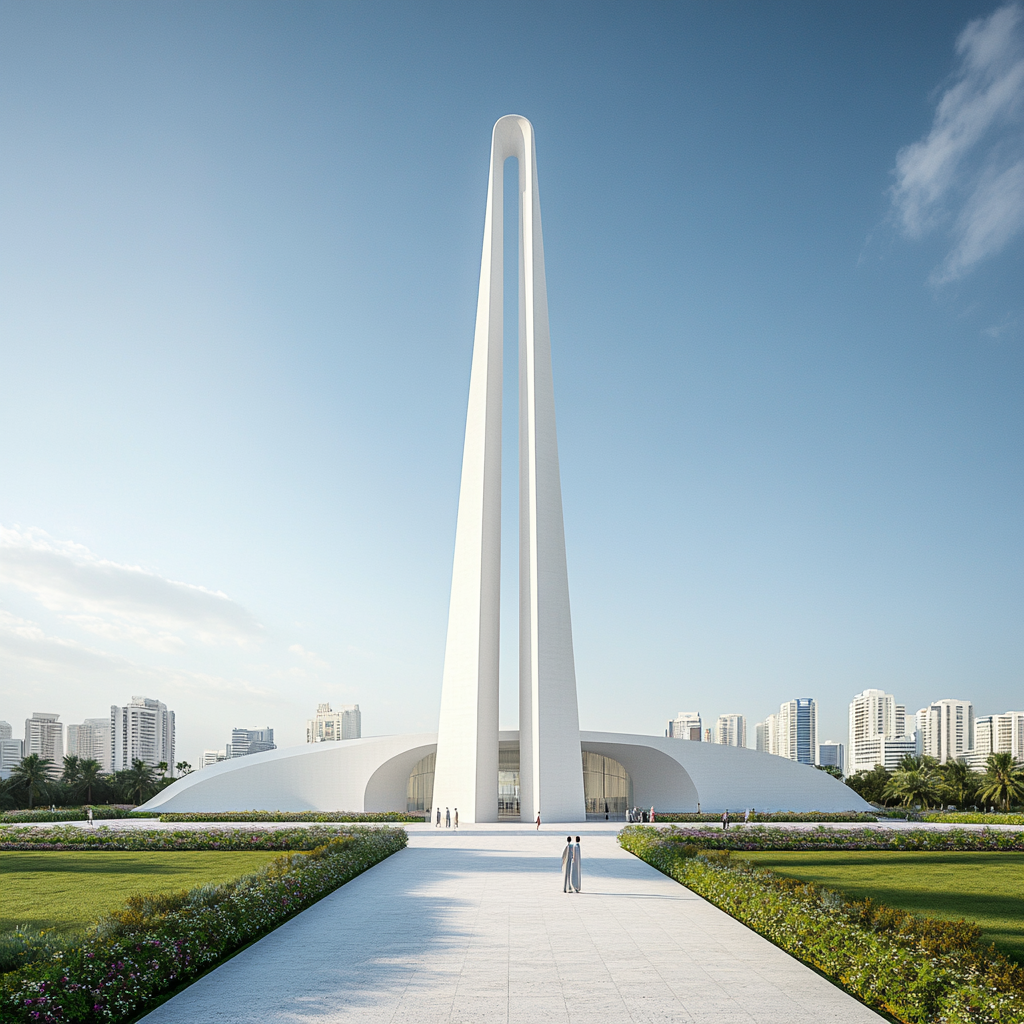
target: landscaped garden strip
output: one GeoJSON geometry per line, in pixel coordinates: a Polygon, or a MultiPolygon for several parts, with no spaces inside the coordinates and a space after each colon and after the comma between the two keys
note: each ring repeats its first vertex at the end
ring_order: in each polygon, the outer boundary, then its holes
{"type": "Polygon", "coordinates": [[[234,822],[333,822],[356,823],[411,823],[424,821],[424,813],[410,814],[398,812],[350,812],[336,811],[332,812],[316,811],[290,812],[253,810],[240,812],[199,812],[165,813],[160,815],[160,821],[173,823],[234,822]]]}
{"type": "Polygon", "coordinates": [[[52,828],[0,827],[0,850],[126,850],[130,851],[213,850],[250,850],[297,851],[310,850],[338,837],[339,829],[320,826],[278,829],[193,829],[171,830],[142,829],[118,830],[105,827],[85,828],[70,826],[52,828]]]}
{"type": "Polygon", "coordinates": [[[933,823],[997,825],[1005,825],[1024,826],[1024,814],[1018,813],[989,813],[967,812],[932,812],[915,815],[917,820],[933,823]]]}
{"type": "MultiPolygon", "coordinates": [[[[873,813],[859,812],[760,812],[754,811],[750,821],[764,823],[875,823],[879,818],[873,813]]],[[[662,813],[655,811],[656,823],[711,822],[721,822],[722,815],[710,813],[662,813]]],[[[730,811],[732,822],[743,819],[744,809],[730,811]]]]}
{"type": "Polygon", "coordinates": [[[197,976],[407,844],[406,832],[399,828],[365,829],[341,837],[333,832],[331,840],[306,854],[290,854],[277,858],[264,870],[223,885],[201,887],[177,893],[131,897],[122,910],[101,920],[85,943],[0,976],[0,1019],[6,1022],[38,1022],[42,1024],[87,1024],[124,1021],[142,1012],[167,993],[197,976]]]}
{"type": "MultiPolygon", "coordinates": [[[[79,807],[63,807],[52,811],[48,808],[0,812],[0,825],[19,823],[77,821],[87,820],[88,814],[85,806],[79,807]]],[[[137,812],[130,806],[93,805],[92,808],[94,820],[117,819],[132,817],[157,818],[158,814],[154,812],[137,812]]]]}
{"type": "Polygon", "coordinates": [[[630,826],[618,835],[621,846],[676,880],[799,959],[810,964],[864,1002],[908,1024],[1021,1024],[1024,1020],[1024,970],[980,942],[980,929],[967,921],[949,922],[915,915],[866,900],[855,903],[836,891],[784,877],[732,858],[728,851],[709,851],[682,840],[682,830],[666,833],[652,827],[630,826]]]}
{"type": "Polygon", "coordinates": [[[930,829],[835,829],[824,827],[812,829],[787,829],[756,825],[740,826],[728,828],[680,828],[675,826],[657,830],[665,842],[696,845],[704,849],[743,851],[766,850],[907,850],[980,852],[985,851],[1024,851],[1024,832],[1011,832],[1002,830],[930,829]]]}

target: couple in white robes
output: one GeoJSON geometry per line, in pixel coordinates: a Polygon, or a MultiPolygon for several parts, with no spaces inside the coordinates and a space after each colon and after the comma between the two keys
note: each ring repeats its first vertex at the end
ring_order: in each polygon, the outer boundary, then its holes
{"type": "Polygon", "coordinates": [[[563,892],[581,892],[581,857],[580,836],[576,836],[574,845],[571,836],[567,836],[567,844],[562,854],[563,892]]]}

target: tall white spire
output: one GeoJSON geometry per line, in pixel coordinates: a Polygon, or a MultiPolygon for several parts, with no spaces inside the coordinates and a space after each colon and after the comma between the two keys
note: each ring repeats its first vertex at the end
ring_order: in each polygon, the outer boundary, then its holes
{"type": "Polygon", "coordinates": [[[576,690],[563,525],[535,144],[532,124],[522,116],[510,115],[500,118],[493,131],[481,270],[441,704],[434,788],[434,802],[456,808],[464,821],[494,821],[497,817],[498,682],[500,557],[500,497],[503,286],[503,201],[504,161],[514,155],[519,163],[519,358],[520,560],[520,801],[523,818],[532,819],[539,810],[548,821],[577,821],[585,818],[576,690]]]}

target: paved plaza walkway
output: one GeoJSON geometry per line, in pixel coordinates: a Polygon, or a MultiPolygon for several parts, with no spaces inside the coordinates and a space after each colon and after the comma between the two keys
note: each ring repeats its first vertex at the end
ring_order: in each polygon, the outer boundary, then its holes
{"type": "Polygon", "coordinates": [[[181,1024],[195,1022],[283,1024],[477,1022],[603,1024],[607,1022],[705,1022],[709,1024],[865,1024],[883,1019],[716,908],[619,848],[613,831],[602,824],[574,827],[583,837],[583,894],[564,895],[559,860],[566,833],[551,825],[540,832],[518,826],[468,826],[459,831],[410,826],[410,847],[371,869],[238,955],[144,1018],[146,1024],[181,1024]]]}

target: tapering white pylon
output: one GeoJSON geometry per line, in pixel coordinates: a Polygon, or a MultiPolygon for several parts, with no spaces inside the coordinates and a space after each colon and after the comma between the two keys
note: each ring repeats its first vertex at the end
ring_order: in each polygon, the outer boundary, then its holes
{"type": "Polygon", "coordinates": [[[539,810],[548,821],[577,821],[585,818],[581,757],[555,419],[546,290],[534,136],[529,120],[510,114],[494,124],[490,172],[441,703],[433,802],[458,809],[463,821],[495,821],[497,814],[501,425],[503,286],[503,183],[505,158],[516,156],[519,166],[520,653],[520,801],[523,818],[532,819],[539,810]]]}

